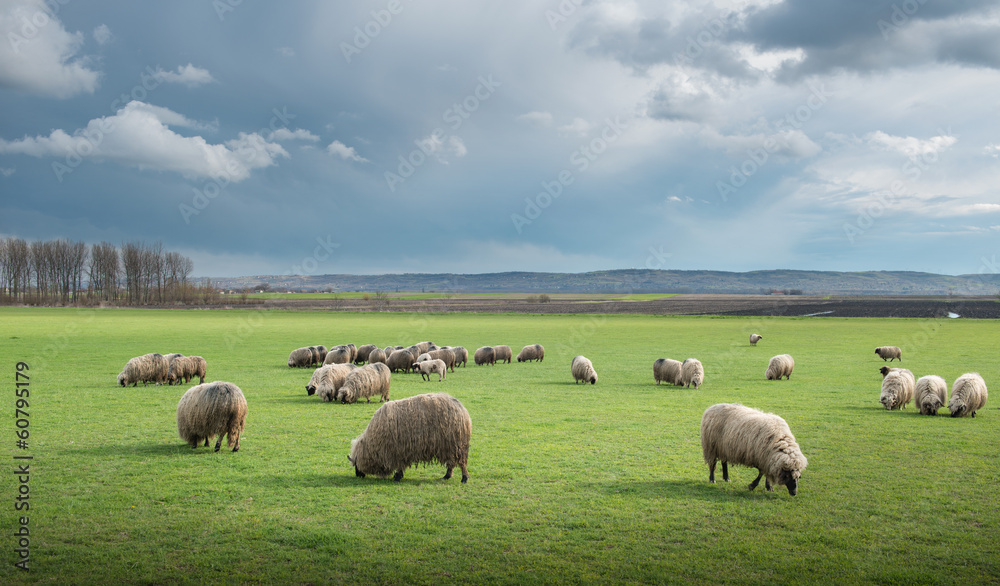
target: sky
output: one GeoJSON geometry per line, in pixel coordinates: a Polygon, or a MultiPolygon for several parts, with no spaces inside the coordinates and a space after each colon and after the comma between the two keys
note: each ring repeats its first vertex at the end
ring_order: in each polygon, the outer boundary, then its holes
{"type": "Polygon", "coordinates": [[[542,271],[571,272],[631,268],[744,271],[773,269],[922,271],[947,274],[997,272],[1000,210],[1000,4],[985,0],[742,0],[690,1],[512,0],[479,2],[387,0],[361,2],[198,0],[142,3],[68,0],[0,0],[0,237],[162,243],[194,260],[194,276],[542,271]]]}

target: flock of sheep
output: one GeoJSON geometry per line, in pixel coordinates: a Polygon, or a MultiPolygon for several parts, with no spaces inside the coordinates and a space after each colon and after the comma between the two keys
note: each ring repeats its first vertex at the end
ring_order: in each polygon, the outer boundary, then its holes
{"type": "MultiPolygon", "coordinates": [[[[369,474],[401,480],[405,469],[415,464],[437,462],[447,466],[446,480],[456,466],[462,470],[462,483],[468,482],[468,455],[472,420],[461,402],[445,393],[429,393],[393,401],[388,400],[393,372],[418,373],[428,382],[435,373],[441,381],[458,366],[466,366],[469,352],[463,347],[437,346],[428,340],[406,347],[344,344],[329,348],[321,345],[298,348],[289,353],[288,367],[316,367],[305,389],[310,397],[316,393],[323,401],[349,404],[378,395],[382,403],[361,435],[352,441],[349,460],[359,478],[369,474]]],[[[784,485],[793,497],[797,492],[799,478],[807,462],[784,418],[735,403],[720,403],[710,407],[703,413],[700,435],[704,460],[709,467],[709,481],[714,483],[716,464],[721,461],[723,480],[729,481],[729,463],[758,469],[758,476],[748,487],[752,491],[764,477],[766,491],[784,485]]],[[[217,436],[215,451],[220,451],[223,435],[234,452],[238,451],[247,411],[245,396],[236,384],[220,381],[205,384],[206,362],[202,357],[152,353],[130,359],[117,377],[120,386],[189,382],[195,376],[200,382],[181,397],[177,410],[178,433],[192,448],[217,436]]],[[[935,415],[946,402],[947,383],[938,375],[926,375],[917,380],[909,369],[884,367],[880,401],[887,410],[902,409],[913,399],[921,414],[935,415]]],[[[978,373],[966,373],[955,380],[947,405],[952,417],[975,416],[987,401],[986,383],[978,373]]],[[[698,359],[677,360],[661,358],[653,362],[653,381],[698,389],[705,381],[704,367],[698,359]]],[[[490,365],[513,361],[509,345],[482,346],[472,354],[475,365],[490,365]]],[[[790,379],[795,363],[788,353],[772,357],[765,372],[766,380],[790,379]]],[[[570,364],[573,381],[596,384],[599,378],[590,359],[577,355],[570,364]]],[[[517,356],[517,362],[543,361],[545,352],[543,345],[525,345],[517,356]]],[[[903,360],[898,346],[877,347],[874,352],[885,361],[903,360]]],[[[763,336],[750,334],[750,344],[754,347],[763,336]]]]}

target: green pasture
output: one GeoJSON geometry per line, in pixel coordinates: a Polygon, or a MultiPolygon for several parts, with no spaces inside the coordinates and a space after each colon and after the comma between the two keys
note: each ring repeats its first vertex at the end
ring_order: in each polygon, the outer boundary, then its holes
{"type": "Polygon", "coordinates": [[[1,584],[222,583],[551,584],[574,583],[975,584],[1000,582],[1000,414],[992,402],[976,418],[920,417],[914,408],[886,413],[880,406],[877,345],[898,345],[915,375],[940,374],[950,383],[963,372],[978,371],[992,387],[1000,382],[1000,329],[994,321],[880,319],[545,315],[392,314],[318,312],[0,308],[0,347],[6,402],[1,424],[7,458],[0,483],[1,584]],[[334,405],[305,395],[311,369],[288,369],[287,354],[297,346],[346,343],[409,344],[424,340],[468,347],[508,343],[516,354],[523,344],[544,344],[545,362],[459,368],[443,382],[422,382],[418,375],[393,374],[392,398],[444,390],[463,402],[473,421],[468,484],[443,479],[443,465],[409,468],[402,482],[356,477],[346,458],[351,440],[361,433],[379,404],[334,405]],[[746,489],[757,471],[732,467],[733,483],[710,484],[698,441],[704,408],[719,402],[739,402],[784,416],[809,461],[796,496],[746,489]],[[176,405],[187,386],[116,387],[116,376],[129,358],[151,351],[205,356],[209,380],[229,380],[242,388],[250,407],[240,453],[189,448],[176,436],[176,405]],[[707,379],[700,390],[654,385],[651,364],[659,357],[702,359],[707,379]],[[16,448],[15,373],[19,360],[29,365],[29,449],[16,448]],[[789,381],[767,382],[762,376],[771,355],[792,353],[796,370],[789,381]],[[596,385],[574,385],[568,367],[575,354],[588,355],[601,377],[596,385]],[[13,457],[30,455],[29,511],[15,511],[20,486],[13,457]],[[20,516],[28,516],[30,572],[15,568],[20,516]],[[765,336],[756,348],[746,342],[751,331],[765,336]]]}
{"type": "MultiPolygon", "coordinates": [[[[464,299],[499,299],[524,300],[533,296],[537,298],[539,294],[517,293],[461,293],[439,292],[389,292],[389,299],[422,300],[459,298],[464,299]]],[[[248,293],[246,298],[253,299],[299,299],[314,300],[363,299],[367,296],[372,297],[375,293],[363,292],[318,292],[314,293],[296,292],[270,292],[248,293]]],[[[677,294],[650,293],[636,294],[592,294],[552,293],[547,295],[553,301],[558,301],[570,299],[577,301],[642,301],[671,298],[677,294]]],[[[239,298],[241,294],[233,294],[232,297],[239,298]]]]}

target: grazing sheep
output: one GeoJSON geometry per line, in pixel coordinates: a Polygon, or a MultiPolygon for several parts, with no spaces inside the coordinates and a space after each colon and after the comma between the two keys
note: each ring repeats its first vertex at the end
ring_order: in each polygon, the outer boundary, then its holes
{"type": "Polygon", "coordinates": [[[524,346],[517,356],[517,362],[523,362],[538,360],[539,362],[543,361],[545,352],[543,346],[539,344],[532,345],[528,345],[524,346]]]}
{"type": "Polygon", "coordinates": [[[693,385],[695,389],[698,389],[704,381],[704,369],[702,364],[698,359],[692,358],[688,358],[682,363],[681,372],[681,382],[684,386],[689,387],[693,385]]]}
{"type": "Polygon", "coordinates": [[[288,367],[307,367],[313,365],[313,352],[307,346],[293,350],[288,357],[288,367]]]}
{"type": "Polygon", "coordinates": [[[352,364],[332,364],[330,365],[325,365],[315,370],[308,384],[306,385],[307,395],[311,396],[317,393],[324,403],[334,401],[347,376],[358,367],[352,364]]]}
{"type": "Polygon", "coordinates": [[[963,417],[970,414],[974,419],[977,411],[985,406],[988,396],[987,386],[983,378],[977,373],[966,373],[959,377],[953,384],[951,391],[951,397],[948,403],[948,407],[952,417],[963,417]]]}
{"type": "Polygon", "coordinates": [[[412,356],[412,360],[415,361],[420,355],[424,353],[424,351],[421,351],[420,346],[416,345],[411,345],[405,349],[410,352],[412,356]]]}
{"type": "Polygon", "coordinates": [[[352,343],[346,345],[350,352],[350,358],[349,362],[354,363],[356,360],[358,349],[356,345],[352,343]]]}
{"type": "Polygon", "coordinates": [[[469,479],[467,466],[471,431],[471,420],[468,412],[458,400],[445,393],[429,393],[389,402],[379,407],[361,435],[352,441],[348,460],[355,468],[356,476],[363,477],[368,473],[383,478],[393,474],[394,481],[401,481],[405,469],[414,464],[438,462],[448,467],[444,479],[450,479],[455,466],[461,467],[463,484],[469,479]]]}
{"type": "Polygon", "coordinates": [[[654,361],[653,369],[654,379],[658,385],[663,381],[673,385],[682,386],[681,377],[681,372],[682,362],[671,359],[661,358],[654,361]]]}
{"type": "Polygon", "coordinates": [[[338,345],[330,348],[323,363],[324,365],[335,364],[345,364],[353,362],[351,349],[346,345],[338,345]]]}
{"type": "Polygon", "coordinates": [[[428,341],[419,342],[415,345],[418,350],[417,356],[418,356],[429,351],[431,346],[434,346],[433,342],[428,341]]]}
{"type": "Polygon", "coordinates": [[[884,346],[875,348],[875,353],[885,361],[897,360],[901,361],[901,352],[900,348],[893,346],[884,346]]]}
{"type": "MultiPolygon", "coordinates": [[[[427,360],[416,362],[412,365],[413,370],[420,373],[423,380],[430,381],[430,374],[435,373],[439,373],[439,382],[445,378],[447,370],[445,362],[440,359],[427,359],[427,360]]],[[[428,353],[426,353],[420,356],[428,356],[428,353]]]]}
{"type": "Polygon", "coordinates": [[[386,355],[384,351],[380,348],[376,348],[372,350],[368,356],[368,363],[386,363],[386,355]]]}
{"type": "Polygon", "coordinates": [[[177,412],[177,424],[180,437],[195,449],[203,439],[205,447],[209,445],[209,440],[214,436],[218,436],[215,448],[216,453],[221,449],[222,436],[228,436],[227,444],[236,453],[239,449],[239,440],[244,428],[247,411],[247,402],[240,388],[230,382],[216,381],[195,386],[187,390],[178,403],[177,412]]]}
{"type": "Polygon", "coordinates": [[[363,364],[370,361],[370,355],[372,351],[373,351],[379,348],[372,344],[366,344],[358,347],[357,351],[357,355],[354,361],[355,364],[363,364]]]}
{"type": "Polygon", "coordinates": [[[752,346],[756,346],[757,342],[763,337],[760,335],[755,333],[751,333],[749,337],[750,345],[752,346]]]}
{"type": "Polygon", "coordinates": [[[118,384],[123,387],[131,386],[137,386],[138,382],[143,382],[144,386],[150,381],[158,385],[166,382],[169,369],[169,363],[164,355],[157,353],[149,353],[142,356],[135,357],[129,360],[123,368],[117,378],[118,384]]]}
{"type": "Polygon", "coordinates": [[[358,368],[347,376],[337,395],[344,404],[353,403],[362,398],[366,398],[366,402],[370,402],[371,396],[380,395],[382,401],[388,401],[391,382],[391,371],[385,364],[375,363],[358,368]]]}
{"type": "Polygon", "coordinates": [[[885,379],[886,375],[893,371],[899,371],[903,372],[908,373],[911,378],[914,378],[913,372],[908,369],[902,368],[893,368],[884,366],[879,369],[879,371],[885,379]]]}
{"type": "Polygon", "coordinates": [[[939,409],[945,404],[946,400],[947,386],[945,381],[942,377],[935,375],[925,375],[916,381],[914,394],[915,398],[915,404],[919,409],[920,413],[924,415],[936,415],[939,409]]]}
{"type": "Polygon", "coordinates": [[[590,360],[583,356],[577,356],[572,360],[571,367],[571,372],[576,383],[581,381],[596,384],[598,377],[590,360]]]}
{"type": "Polygon", "coordinates": [[[789,354],[783,354],[772,357],[765,373],[766,380],[779,380],[784,376],[788,380],[794,369],[794,359],[789,354]]]}
{"type": "Polygon", "coordinates": [[[319,345],[315,347],[318,351],[318,359],[316,364],[322,365],[324,362],[328,351],[325,345],[319,345]]]}
{"type": "Polygon", "coordinates": [[[400,370],[406,372],[410,372],[411,366],[414,361],[414,357],[410,351],[406,349],[400,349],[398,350],[394,350],[387,358],[384,364],[393,372],[400,370]]]}
{"type": "Polygon", "coordinates": [[[511,363],[513,356],[511,348],[507,345],[499,345],[493,346],[495,361],[503,363],[501,362],[511,363]]]}
{"type": "Polygon", "coordinates": [[[474,354],[474,361],[476,365],[490,364],[491,365],[495,364],[495,353],[493,347],[485,346],[477,349],[474,354]]]}
{"type": "Polygon", "coordinates": [[[188,383],[195,376],[199,377],[199,384],[203,383],[206,375],[207,364],[204,358],[200,356],[192,356],[188,357],[180,356],[171,363],[168,369],[167,382],[171,385],[179,383],[182,378],[184,383],[188,383]]]}
{"type": "Polygon", "coordinates": [[[168,363],[168,368],[169,370],[169,365],[177,358],[182,357],[185,355],[178,353],[168,353],[163,355],[167,359],[168,363]]]}
{"type": "Polygon", "coordinates": [[[468,357],[468,353],[467,349],[461,346],[456,347],[452,347],[444,348],[452,351],[456,357],[455,362],[456,366],[460,364],[463,366],[467,366],[468,357]]]}
{"type": "Polygon", "coordinates": [[[312,356],[310,366],[318,364],[322,364],[319,357],[320,353],[318,347],[314,346],[309,346],[308,348],[310,351],[312,356]]]}
{"type": "Polygon", "coordinates": [[[437,359],[442,360],[453,373],[456,359],[454,352],[449,349],[439,349],[426,352],[417,357],[418,358],[414,361],[418,363],[428,360],[433,360],[437,359]]]}
{"type": "Polygon", "coordinates": [[[766,413],[738,404],[717,404],[707,408],[703,415],[700,432],[704,460],[710,467],[709,482],[714,483],[716,462],[721,461],[724,481],[729,482],[728,467],[729,463],[758,469],[759,475],[749,486],[749,490],[754,490],[762,477],[766,477],[765,484],[766,491],[773,491],[774,486],[786,485],[790,495],[795,497],[801,472],[807,466],[807,461],[784,419],[774,414],[766,413]]]}
{"type": "Polygon", "coordinates": [[[915,382],[913,376],[909,371],[897,370],[893,370],[884,377],[882,384],[880,398],[880,403],[884,406],[886,410],[892,410],[898,408],[902,411],[912,399],[914,394],[915,382]]]}

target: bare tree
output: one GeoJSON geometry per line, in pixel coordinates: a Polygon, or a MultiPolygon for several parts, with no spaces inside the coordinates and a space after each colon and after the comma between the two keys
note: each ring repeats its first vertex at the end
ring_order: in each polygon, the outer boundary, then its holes
{"type": "Polygon", "coordinates": [[[388,292],[379,290],[375,292],[374,295],[370,298],[373,309],[377,311],[384,311],[388,309],[390,302],[390,297],[388,292]]]}

